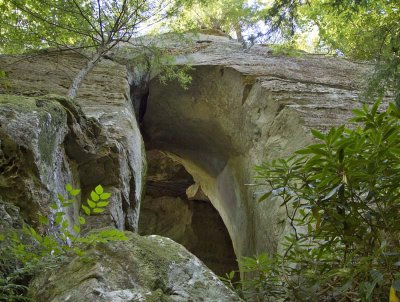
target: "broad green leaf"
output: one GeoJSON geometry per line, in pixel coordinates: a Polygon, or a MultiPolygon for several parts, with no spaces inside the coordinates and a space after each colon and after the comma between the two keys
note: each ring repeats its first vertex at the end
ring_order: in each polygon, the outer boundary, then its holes
{"type": "Polygon", "coordinates": [[[100,197],[102,200],[106,200],[110,198],[111,194],[109,193],[102,193],[100,196],[100,197]]]}
{"type": "Polygon", "coordinates": [[[91,195],[92,200],[96,202],[101,198],[99,196],[96,192],[92,191],[90,197],[91,195]]]}
{"type": "Polygon", "coordinates": [[[91,213],[90,208],[86,207],[88,206],[83,205],[81,206],[85,213],[85,214],[89,216],[91,213]]]}
{"type": "Polygon", "coordinates": [[[97,205],[97,207],[105,207],[110,203],[107,201],[101,201],[103,202],[98,202],[97,205]]]}
{"type": "Polygon", "coordinates": [[[79,223],[82,225],[86,223],[86,221],[84,217],[80,216],[79,217],[79,223]]]}
{"type": "Polygon", "coordinates": [[[57,204],[54,203],[50,205],[50,208],[54,210],[57,210],[58,208],[57,204]]]}
{"type": "Polygon", "coordinates": [[[96,203],[89,199],[87,199],[87,202],[90,207],[91,209],[92,207],[92,209],[96,207],[96,203]]]}
{"type": "Polygon", "coordinates": [[[104,211],[104,209],[102,208],[94,208],[93,211],[93,213],[97,214],[105,212],[104,211]]]}
{"type": "Polygon", "coordinates": [[[96,185],[95,192],[99,195],[103,194],[103,187],[101,185],[98,185],[97,187],[96,185]]]}
{"type": "Polygon", "coordinates": [[[77,196],[80,192],[80,190],[78,189],[74,189],[70,191],[71,196],[77,196]]]}
{"type": "Polygon", "coordinates": [[[70,185],[72,184],[67,184],[66,187],[65,186],[67,192],[69,192],[73,190],[72,186],[70,185]]]}

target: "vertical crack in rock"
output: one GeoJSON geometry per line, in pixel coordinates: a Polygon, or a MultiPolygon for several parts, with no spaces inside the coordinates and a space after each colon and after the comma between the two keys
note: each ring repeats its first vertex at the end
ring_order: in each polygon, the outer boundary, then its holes
{"type": "Polygon", "coordinates": [[[151,70],[151,66],[150,59],[146,57],[144,62],[138,62],[134,66],[130,64],[127,68],[128,76],[128,80],[130,87],[130,98],[132,103],[136,118],[140,126],[143,121],[147,109],[147,105],[149,94],[149,85],[151,70]]]}

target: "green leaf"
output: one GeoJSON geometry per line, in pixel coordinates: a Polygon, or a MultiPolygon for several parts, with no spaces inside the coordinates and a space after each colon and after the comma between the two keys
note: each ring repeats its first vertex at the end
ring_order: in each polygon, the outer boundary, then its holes
{"type": "Polygon", "coordinates": [[[82,225],[86,223],[86,221],[84,217],[80,216],[79,217],[79,223],[82,225]]]}
{"type": "Polygon", "coordinates": [[[64,213],[62,212],[58,212],[56,213],[55,222],[57,225],[60,224],[64,215],[64,213]]]}
{"type": "Polygon", "coordinates": [[[104,209],[100,208],[94,208],[93,211],[95,214],[103,213],[104,211],[104,209]]]}
{"type": "Polygon", "coordinates": [[[65,200],[64,196],[58,193],[57,195],[60,202],[64,202],[65,200]]]}
{"type": "Polygon", "coordinates": [[[73,248],[74,253],[78,256],[83,257],[85,254],[82,250],[76,247],[73,248]]]}
{"type": "Polygon", "coordinates": [[[91,193],[91,197],[93,201],[97,202],[100,198],[98,194],[95,193],[97,192],[92,191],[91,193]]]}
{"type": "Polygon", "coordinates": [[[323,140],[325,139],[325,135],[319,131],[315,129],[312,129],[311,131],[314,137],[319,138],[317,139],[323,140]]]}
{"type": "Polygon", "coordinates": [[[33,228],[29,228],[30,232],[32,236],[36,241],[41,242],[43,241],[43,238],[39,235],[37,233],[33,228]]]}
{"type": "Polygon", "coordinates": [[[107,201],[101,201],[103,202],[98,202],[97,205],[97,207],[105,207],[110,203],[107,201]]]}
{"type": "Polygon", "coordinates": [[[332,197],[342,188],[343,184],[342,183],[340,184],[334,188],[325,196],[324,197],[322,200],[323,201],[329,200],[332,197]]]}
{"type": "Polygon", "coordinates": [[[96,203],[89,199],[87,199],[87,202],[90,207],[91,208],[95,208],[96,207],[96,203]]]}
{"type": "Polygon", "coordinates": [[[58,208],[57,204],[54,203],[50,205],[50,208],[54,210],[57,210],[58,208]]]}
{"type": "Polygon", "coordinates": [[[258,202],[261,202],[267,199],[272,195],[272,191],[270,191],[264,194],[259,198],[258,202]]]}
{"type": "Polygon", "coordinates": [[[74,232],[78,234],[80,233],[80,226],[78,225],[74,225],[73,228],[74,232]]]}
{"type": "Polygon", "coordinates": [[[71,196],[77,196],[80,192],[80,190],[78,189],[74,189],[70,191],[71,196]]]}
{"type": "Polygon", "coordinates": [[[69,225],[69,224],[68,220],[64,220],[62,223],[62,225],[61,225],[63,229],[67,229],[69,225]]]}
{"type": "Polygon", "coordinates": [[[102,193],[100,196],[100,197],[102,200],[106,200],[110,198],[111,194],[109,193],[102,193]]]}
{"type": "Polygon", "coordinates": [[[88,206],[83,205],[81,206],[85,213],[85,214],[89,216],[91,213],[90,208],[86,207],[88,206]]]}
{"type": "Polygon", "coordinates": [[[39,215],[39,223],[43,225],[47,225],[49,222],[48,217],[43,215],[39,215]]]}
{"type": "Polygon", "coordinates": [[[72,203],[68,201],[61,204],[61,205],[63,208],[68,207],[72,204],[72,203]]]}
{"type": "Polygon", "coordinates": [[[95,192],[99,195],[101,195],[103,192],[103,187],[100,185],[99,185],[95,188],[95,192]]]}
{"type": "Polygon", "coordinates": [[[69,192],[73,190],[72,186],[70,185],[72,184],[67,184],[66,187],[65,186],[67,192],[69,192]]]}

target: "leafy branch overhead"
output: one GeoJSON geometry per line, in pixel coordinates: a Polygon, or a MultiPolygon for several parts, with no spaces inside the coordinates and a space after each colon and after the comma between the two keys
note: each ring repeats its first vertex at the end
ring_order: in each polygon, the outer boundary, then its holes
{"type": "Polygon", "coordinates": [[[174,14],[180,6],[181,0],[173,1],[127,0],[108,1],[96,0],[91,1],[73,0],[12,0],[0,2],[0,9],[2,13],[0,20],[0,53],[21,53],[55,46],[58,49],[75,51],[87,58],[87,62],[75,76],[69,89],[68,96],[75,98],[82,81],[104,55],[120,43],[134,43],[131,39],[137,35],[148,26],[174,14]]]}

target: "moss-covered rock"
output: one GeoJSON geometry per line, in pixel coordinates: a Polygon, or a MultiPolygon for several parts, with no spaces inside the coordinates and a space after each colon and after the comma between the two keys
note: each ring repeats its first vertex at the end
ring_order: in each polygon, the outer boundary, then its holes
{"type": "Polygon", "coordinates": [[[96,244],[87,248],[83,257],[76,256],[61,264],[59,268],[45,272],[33,280],[30,287],[30,297],[36,301],[72,301],[171,301],[242,301],[239,297],[229,289],[199,260],[180,245],[167,238],[156,236],[143,237],[133,233],[127,232],[128,240],[96,244]]]}
{"type": "Polygon", "coordinates": [[[0,96],[0,197],[13,203],[21,209],[22,216],[26,221],[35,224],[38,213],[46,215],[49,211],[48,204],[54,201],[60,180],[71,181],[71,177],[68,173],[68,163],[64,163],[65,157],[62,145],[69,130],[67,122],[67,112],[55,96],[28,97],[4,94],[0,96]]]}

